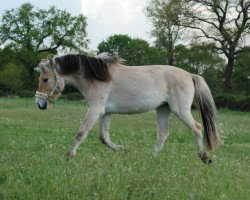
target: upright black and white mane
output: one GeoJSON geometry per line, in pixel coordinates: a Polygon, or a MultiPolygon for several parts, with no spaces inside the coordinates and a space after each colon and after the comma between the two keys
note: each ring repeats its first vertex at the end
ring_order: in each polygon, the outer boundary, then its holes
{"type": "Polygon", "coordinates": [[[61,74],[67,75],[78,72],[78,71],[82,71],[86,79],[91,80],[108,81],[112,80],[112,78],[109,72],[109,65],[116,63],[118,63],[122,60],[117,56],[105,53],[102,53],[96,57],[92,57],[84,55],[78,54],[70,54],[54,58],[55,62],[59,65],[59,70],[61,74]]]}

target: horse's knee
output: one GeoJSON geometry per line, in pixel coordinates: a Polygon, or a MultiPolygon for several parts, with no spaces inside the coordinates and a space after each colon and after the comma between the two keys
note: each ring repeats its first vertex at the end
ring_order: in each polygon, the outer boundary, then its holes
{"type": "Polygon", "coordinates": [[[76,138],[77,141],[81,141],[81,139],[83,136],[84,132],[82,131],[81,131],[77,133],[76,138]]]}
{"type": "Polygon", "coordinates": [[[201,130],[202,128],[201,124],[195,121],[195,125],[197,129],[201,130]]]}

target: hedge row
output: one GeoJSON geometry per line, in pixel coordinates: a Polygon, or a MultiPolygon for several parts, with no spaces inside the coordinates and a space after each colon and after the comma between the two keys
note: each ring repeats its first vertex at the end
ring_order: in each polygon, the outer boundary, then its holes
{"type": "Polygon", "coordinates": [[[221,108],[227,108],[232,110],[249,111],[250,111],[250,96],[244,97],[237,97],[233,95],[229,94],[217,94],[219,95],[215,95],[214,99],[217,107],[218,109],[221,108]]]}
{"type": "Polygon", "coordinates": [[[35,96],[35,91],[23,90],[21,90],[17,92],[17,94],[19,97],[26,98],[31,98],[35,96]]]}
{"type": "Polygon", "coordinates": [[[73,92],[72,93],[68,93],[64,94],[59,98],[64,99],[72,101],[77,101],[85,99],[84,98],[82,94],[73,92]]]}
{"type": "Polygon", "coordinates": [[[1,90],[0,91],[0,97],[2,97],[6,96],[4,92],[1,90]]]}
{"type": "MultiPolygon", "coordinates": [[[[215,102],[218,109],[223,108],[227,108],[233,110],[246,111],[250,111],[250,96],[244,97],[240,97],[230,94],[218,94],[214,96],[214,98],[215,102]]],[[[61,99],[69,100],[72,101],[83,100],[84,98],[81,93],[72,92],[70,93],[62,94],[61,99]]],[[[30,91],[22,90],[17,93],[18,96],[21,97],[30,98],[34,97],[35,93],[34,91],[30,91]]],[[[6,96],[4,92],[0,90],[0,97],[2,96],[6,96]]]]}

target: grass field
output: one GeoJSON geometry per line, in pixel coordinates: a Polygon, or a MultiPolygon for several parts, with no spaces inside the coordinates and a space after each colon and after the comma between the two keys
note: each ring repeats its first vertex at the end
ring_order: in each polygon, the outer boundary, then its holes
{"type": "MultiPolygon", "coordinates": [[[[170,136],[164,148],[157,156],[153,156],[152,150],[156,139],[156,125],[154,112],[137,115],[112,115],[111,137],[114,142],[123,145],[126,149],[115,153],[101,143],[98,136],[98,124],[93,128],[85,142],[81,145],[77,155],[74,159],[67,161],[64,156],[72,143],[86,110],[83,102],[72,102],[60,101],[45,111],[38,110],[32,100],[0,98],[0,199],[80,199],[84,200],[93,199],[112,199],[116,200],[131,199],[157,199],[161,200],[166,199],[206,199],[245,200],[250,199],[250,113],[234,112],[226,110],[220,110],[218,124],[221,134],[226,137],[224,145],[211,154],[214,163],[208,166],[203,164],[198,158],[193,136],[187,128],[172,115],[170,121],[170,136]]],[[[199,119],[198,113],[194,111],[195,118],[199,119]]]]}

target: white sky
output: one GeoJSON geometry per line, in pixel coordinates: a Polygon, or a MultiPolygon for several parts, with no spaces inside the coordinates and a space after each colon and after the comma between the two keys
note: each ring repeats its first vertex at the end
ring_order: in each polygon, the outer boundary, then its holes
{"type": "Polygon", "coordinates": [[[18,7],[25,2],[29,2],[36,7],[47,9],[49,6],[54,5],[60,9],[66,10],[73,15],[77,15],[83,13],[87,18],[87,26],[88,38],[90,41],[89,48],[92,50],[96,50],[99,43],[111,35],[116,34],[127,34],[133,37],[138,37],[146,40],[150,42],[153,40],[150,36],[150,24],[142,10],[146,7],[147,0],[28,0],[0,0],[0,15],[1,17],[4,11],[5,10],[18,7]]]}
{"type": "Polygon", "coordinates": [[[144,39],[148,41],[152,41],[152,38],[150,38],[150,25],[143,11],[146,5],[146,0],[82,0],[83,11],[84,15],[88,17],[88,29],[89,37],[92,43],[90,47],[94,48],[104,39],[111,35],[116,34],[127,34],[133,37],[138,37],[144,39]]]}

